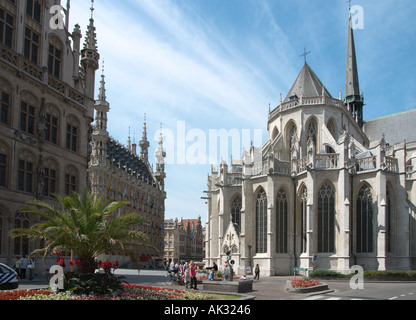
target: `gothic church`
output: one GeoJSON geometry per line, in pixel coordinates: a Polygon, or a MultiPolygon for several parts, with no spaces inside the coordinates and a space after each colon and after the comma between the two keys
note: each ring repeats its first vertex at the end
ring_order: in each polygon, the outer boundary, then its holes
{"type": "Polygon", "coordinates": [[[369,270],[407,270],[416,267],[415,213],[416,189],[413,185],[415,177],[413,168],[416,151],[415,110],[372,121],[365,122],[363,116],[364,98],[360,91],[353,29],[351,18],[349,24],[345,92],[345,97],[336,98],[331,95],[306,61],[285,99],[275,108],[269,110],[267,127],[269,140],[260,148],[252,146],[249,151],[244,151],[241,160],[231,160],[230,164],[223,162],[208,175],[208,209],[205,244],[207,265],[216,262],[220,267],[225,264],[227,251],[231,250],[235,273],[241,274],[249,272],[259,263],[263,275],[289,275],[296,266],[310,270],[325,269],[348,273],[352,265],[360,265],[369,270]],[[395,133],[400,125],[405,135],[399,136],[395,133]]]}

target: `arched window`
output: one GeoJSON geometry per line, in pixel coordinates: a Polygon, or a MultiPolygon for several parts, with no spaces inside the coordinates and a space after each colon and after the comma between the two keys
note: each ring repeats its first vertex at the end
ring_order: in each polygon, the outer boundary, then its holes
{"type": "Polygon", "coordinates": [[[306,186],[304,186],[300,194],[300,207],[301,227],[301,247],[302,253],[306,252],[307,250],[307,190],[306,186]]]}
{"type": "Polygon", "coordinates": [[[308,124],[307,131],[307,141],[312,140],[315,147],[316,150],[317,144],[317,126],[315,121],[313,120],[308,124]]]}
{"type": "Polygon", "coordinates": [[[237,224],[240,228],[241,217],[241,213],[240,213],[242,206],[242,200],[240,196],[237,196],[232,203],[231,207],[232,221],[233,224],[237,224]]]}
{"type": "Polygon", "coordinates": [[[335,252],[335,194],[333,189],[327,181],[321,188],[318,194],[318,252],[335,252]]]}
{"type": "MultiPolygon", "coordinates": [[[[14,254],[20,256],[25,255],[29,255],[29,238],[22,236],[14,239],[14,254]]],[[[30,227],[30,222],[29,218],[26,214],[20,213],[16,215],[15,220],[15,228],[17,229],[22,228],[26,229],[30,227]]]]}
{"type": "Polygon", "coordinates": [[[277,200],[276,209],[276,233],[277,231],[276,240],[276,253],[287,253],[288,233],[287,234],[288,214],[288,205],[287,196],[285,191],[282,187],[278,192],[276,202],[277,200]]]}
{"type": "Polygon", "coordinates": [[[364,253],[373,252],[373,202],[371,190],[368,185],[364,185],[359,191],[356,202],[356,225],[357,243],[356,245],[358,253],[364,253]]]}
{"type": "Polygon", "coordinates": [[[297,128],[295,124],[292,124],[289,131],[289,137],[288,135],[289,141],[289,153],[292,148],[292,147],[295,143],[297,138],[297,128]]]}
{"type": "Polygon", "coordinates": [[[267,253],[267,196],[264,190],[262,188],[257,195],[256,208],[256,253],[267,253]]]}

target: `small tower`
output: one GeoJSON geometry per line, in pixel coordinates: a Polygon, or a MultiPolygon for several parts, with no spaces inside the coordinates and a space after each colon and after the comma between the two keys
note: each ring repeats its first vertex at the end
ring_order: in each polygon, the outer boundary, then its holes
{"type": "Polygon", "coordinates": [[[363,118],[363,113],[364,99],[360,91],[359,84],[357,63],[353,29],[351,16],[350,14],[349,21],[348,41],[347,56],[346,75],[345,94],[344,104],[352,114],[357,123],[362,128],[364,123],[363,118]]]}
{"type": "Polygon", "coordinates": [[[146,117],[146,113],[145,116],[143,129],[143,133],[141,141],[139,143],[140,148],[141,148],[140,158],[147,163],[148,163],[148,151],[150,144],[148,140],[147,141],[147,136],[146,117]]]}
{"type": "Polygon", "coordinates": [[[87,30],[85,40],[84,47],[81,51],[81,63],[84,73],[84,79],[85,91],[86,95],[94,99],[95,79],[95,73],[99,66],[99,59],[100,57],[97,50],[97,43],[93,16],[94,6],[94,0],[92,0],[91,11],[91,16],[87,30]]]}
{"type": "Polygon", "coordinates": [[[156,171],[155,176],[160,185],[162,190],[164,190],[164,181],[166,177],[165,168],[165,162],[166,154],[163,148],[163,134],[161,129],[159,143],[158,145],[158,149],[155,154],[156,160],[156,171]]]}
{"type": "Polygon", "coordinates": [[[107,141],[109,137],[108,130],[107,132],[108,113],[110,109],[109,104],[106,100],[105,78],[104,71],[104,67],[103,67],[98,98],[95,102],[94,109],[95,107],[95,125],[92,136],[93,136],[93,147],[91,159],[91,164],[96,165],[105,166],[107,159],[107,141]]]}

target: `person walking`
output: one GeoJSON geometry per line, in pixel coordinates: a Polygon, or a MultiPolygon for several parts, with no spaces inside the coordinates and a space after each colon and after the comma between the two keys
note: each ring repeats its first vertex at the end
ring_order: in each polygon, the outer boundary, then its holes
{"type": "Polygon", "coordinates": [[[197,284],[196,273],[197,267],[194,262],[195,261],[191,260],[189,269],[190,281],[190,288],[195,290],[199,290],[197,288],[197,284]]]}
{"type": "Polygon", "coordinates": [[[33,271],[35,267],[35,262],[33,258],[30,258],[29,262],[28,263],[27,267],[29,270],[29,280],[32,281],[33,279],[33,271]]]}
{"type": "Polygon", "coordinates": [[[20,257],[17,257],[15,263],[14,268],[17,273],[18,277],[20,277],[20,257]]]}
{"type": "Polygon", "coordinates": [[[21,279],[25,279],[26,275],[27,261],[26,257],[25,256],[24,254],[20,260],[20,277],[21,279]]]}
{"type": "Polygon", "coordinates": [[[183,266],[184,274],[184,280],[185,288],[188,289],[190,284],[190,272],[189,274],[190,267],[188,259],[183,266]]]}
{"type": "Polygon", "coordinates": [[[257,280],[255,279],[259,280],[260,272],[260,268],[258,263],[255,268],[255,275],[254,279],[257,280]]]}

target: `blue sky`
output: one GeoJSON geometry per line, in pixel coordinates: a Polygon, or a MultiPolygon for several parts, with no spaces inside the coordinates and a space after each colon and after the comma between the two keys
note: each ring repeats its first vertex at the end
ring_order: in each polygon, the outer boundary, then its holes
{"type": "MultiPolygon", "coordinates": [[[[310,52],[308,63],[333,96],[338,97],[340,89],[344,94],[348,19],[348,5],[346,0],[296,0],[288,1],[266,0],[95,0],[94,18],[97,31],[98,49],[105,66],[107,99],[110,103],[109,132],[116,139],[126,144],[129,131],[137,143],[141,138],[144,114],[147,114],[148,137],[151,143],[150,162],[153,163],[161,123],[168,134],[165,148],[168,154],[166,189],[167,193],[165,218],[196,218],[200,216],[206,221],[206,206],[202,199],[212,163],[219,163],[222,157],[229,160],[231,152],[221,154],[219,149],[214,160],[209,148],[209,130],[237,130],[240,134],[249,132],[249,138],[242,138],[237,151],[232,152],[234,159],[240,158],[243,147],[247,149],[252,139],[259,148],[266,140],[268,104],[273,108],[278,105],[281,93],[285,97],[304,63],[302,54],[305,47],[310,52]]],[[[360,83],[366,102],[364,113],[365,121],[416,107],[416,25],[414,21],[416,0],[356,0],[350,4],[362,6],[364,28],[355,30],[355,35],[360,83]]],[[[69,31],[78,23],[84,35],[90,14],[90,0],[72,0],[69,31]]]]}

